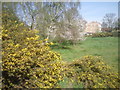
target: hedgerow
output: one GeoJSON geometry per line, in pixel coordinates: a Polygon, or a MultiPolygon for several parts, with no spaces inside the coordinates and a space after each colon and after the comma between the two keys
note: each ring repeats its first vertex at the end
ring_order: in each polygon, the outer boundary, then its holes
{"type": "Polygon", "coordinates": [[[70,73],[67,76],[73,79],[75,83],[76,81],[79,85],[80,84],[82,83],[84,88],[119,88],[120,84],[120,78],[118,77],[118,73],[113,71],[110,66],[109,66],[103,62],[102,58],[101,58],[97,56],[84,56],[84,57],[78,60],[76,60],[72,62],[69,64],[68,65],[69,69],[70,67],[73,72],[72,74],[71,71],[67,73],[70,73]]]}
{"type": "Polygon", "coordinates": [[[102,32],[98,33],[94,33],[91,35],[89,36],[92,37],[113,37],[113,33],[111,32],[102,32]]]}

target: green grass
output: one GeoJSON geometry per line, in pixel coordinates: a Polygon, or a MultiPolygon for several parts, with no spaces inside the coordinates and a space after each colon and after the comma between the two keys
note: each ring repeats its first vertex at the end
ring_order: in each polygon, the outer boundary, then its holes
{"type": "Polygon", "coordinates": [[[94,38],[88,37],[85,41],[81,41],[79,44],[75,45],[67,45],[68,48],[67,49],[61,48],[53,48],[53,50],[60,53],[63,59],[64,60],[70,62],[73,60],[81,58],[83,56],[87,55],[100,56],[104,59],[104,63],[105,62],[112,67],[113,67],[113,69],[117,71],[118,69],[118,38],[116,37],[104,37],[94,38]]]}
{"type": "Polygon", "coordinates": [[[70,78],[64,78],[64,81],[62,81],[59,83],[60,87],[65,88],[83,88],[83,87],[82,83],[78,85],[76,82],[72,82],[68,79],[70,78]]]}

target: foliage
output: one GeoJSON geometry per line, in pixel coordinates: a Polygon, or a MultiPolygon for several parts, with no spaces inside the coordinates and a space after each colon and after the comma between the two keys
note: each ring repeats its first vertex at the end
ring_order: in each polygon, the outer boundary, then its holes
{"type": "MultiPolygon", "coordinates": [[[[67,19],[69,15],[69,21],[73,18],[78,18],[78,16],[80,16],[78,12],[78,8],[80,7],[80,2],[71,2],[73,3],[65,2],[22,2],[24,3],[19,3],[19,8],[17,8],[17,12],[20,17],[20,19],[27,23],[31,22],[30,23],[31,28],[36,28],[41,32],[38,34],[44,38],[48,37],[49,38],[54,36],[49,32],[53,31],[53,32],[55,31],[51,29],[54,27],[54,26],[58,28],[60,27],[58,26],[62,23],[62,25],[65,25],[59,28],[66,26],[64,22],[63,24],[62,21],[66,22],[66,17],[67,19]],[[23,14],[20,13],[23,12],[23,14]],[[68,12],[70,13],[65,13],[68,12]]],[[[58,30],[60,29],[56,29],[58,30]]]]}
{"type": "Polygon", "coordinates": [[[78,40],[84,37],[81,37],[80,33],[83,29],[82,28],[86,26],[80,24],[86,24],[84,23],[83,22],[81,16],[78,11],[80,7],[80,2],[47,2],[25,2],[21,4],[19,4],[19,9],[17,9],[17,13],[19,13],[20,19],[27,23],[30,22],[30,24],[31,28],[35,28],[39,30],[39,35],[40,33],[41,38],[49,38],[47,39],[52,40],[56,39],[58,43],[59,42],[64,42],[64,40],[71,40],[72,44],[77,43],[78,40]],[[24,12],[24,16],[19,12],[24,12]],[[23,17],[25,18],[22,18],[23,17]],[[24,19],[26,20],[23,20],[24,19]]]}
{"type": "Polygon", "coordinates": [[[107,32],[102,32],[98,33],[93,33],[92,35],[88,35],[88,36],[93,37],[112,37],[113,35],[113,33],[107,32]]]}
{"type": "Polygon", "coordinates": [[[120,30],[113,30],[112,34],[113,34],[114,37],[119,37],[120,35],[119,36],[120,30]]]}
{"type": "Polygon", "coordinates": [[[78,84],[82,82],[85,89],[86,88],[119,88],[120,80],[120,78],[118,78],[118,73],[117,73],[111,70],[113,69],[109,68],[111,67],[107,65],[103,62],[102,58],[101,58],[97,56],[85,56],[82,58],[74,61],[69,64],[68,65],[69,69],[70,67],[72,71],[73,68],[73,73],[69,73],[68,76],[77,82],[78,82],[78,84]]]}
{"type": "MultiPolygon", "coordinates": [[[[27,28],[29,27],[22,22],[20,22],[14,11],[11,8],[11,12],[6,6],[3,9],[2,17],[2,21],[3,25],[0,29],[2,30],[2,73],[3,77],[2,78],[3,88],[54,88],[59,87],[58,82],[59,82],[65,78],[62,77],[66,76],[70,81],[68,82],[73,82],[73,83],[77,81],[77,85],[75,84],[76,87],[82,87],[82,86],[90,88],[92,87],[97,88],[108,87],[113,88],[118,86],[120,79],[118,79],[117,73],[112,72],[109,67],[101,61],[101,58],[97,57],[90,56],[86,56],[79,60],[74,61],[70,63],[64,62],[61,59],[60,54],[57,53],[52,51],[51,50],[49,46],[54,44],[51,41],[49,44],[47,39],[41,40],[41,38],[36,34],[38,34],[36,30],[31,30],[27,28]],[[80,83],[82,82],[83,84],[80,83]]],[[[73,30],[74,26],[75,25],[71,26],[67,25],[69,26],[69,30],[71,30],[73,36],[77,35],[73,32],[76,30],[73,30]]],[[[55,3],[48,3],[46,5],[53,4],[53,7],[55,3]]],[[[69,41],[72,43],[76,40],[76,36],[73,41],[69,41]]],[[[46,21],[49,20],[50,17],[54,17],[54,15],[49,17],[46,21]]],[[[70,16],[68,21],[72,21],[70,17],[72,16],[70,16]]],[[[69,15],[71,11],[67,14],[69,15]]],[[[33,29],[33,26],[30,28],[33,29]]],[[[62,27],[62,24],[58,24],[61,25],[62,27]]],[[[62,43],[65,44],[67,43],[62,43]]]]}
{"type": "MultiPolygon", "coordinates": [[[[12,20],[12,18],[7,18],[7,26],[5,23],[3,23],[2,32],[2,72],[3,78],[2,82],[3,84],[3,88],[50,88],[57,87],[57,82],[61,80],[62,80],[63,76],[64,76],[62,72],[64,70],[60,55],[58,53],[51,51],[49,45],[51,45],[54,43],[46,43],[47,39],[43,40],[40,40],[40,38],[37,34],[37,31],[35,30],[31,30],[29,29],[22,23],[21,22],[12,20]]],[[[13,14],[6,15],[8,14],[4,13],[2,19],[4,20],[2,21],[5,22],[5,20],[4,16],[7,17],[12,17],[13,14]]]]}

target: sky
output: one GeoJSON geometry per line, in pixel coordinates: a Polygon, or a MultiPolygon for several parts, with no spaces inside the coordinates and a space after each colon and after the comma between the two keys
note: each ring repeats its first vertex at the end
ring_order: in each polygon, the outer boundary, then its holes
{"type": "Polygon", "coordinates": [[[88,22],[95,21],[97,21],[101,23],[103,18],[104,17],[106,13],[115,13],[117,17],[118,15],[118,2],[81,2],[81,8],[80,12],[85,20],[88,22]]]}
{"type": "MultiPolygon", "coordinates": [[[[98,21],[98,22],[102,23],[103,17],[106,15],[104,14],[111,13],[115,13],[117,17],[118,15],[118,2],[117,1],[115,2],[87,2],[89,1],[85,2],[86,1],[82,2],[81,1],[81,6],[80,13],[84,19],[88,22],[94,21],[98,21]]],[[[22,14],[24,13],[20,12],[20,14],[22,14]]],[[[22,11],[23,10],[18,9],[21,11],[22,11]]],[[[24,19],[23,16],[22,18],[24,19]]]]}

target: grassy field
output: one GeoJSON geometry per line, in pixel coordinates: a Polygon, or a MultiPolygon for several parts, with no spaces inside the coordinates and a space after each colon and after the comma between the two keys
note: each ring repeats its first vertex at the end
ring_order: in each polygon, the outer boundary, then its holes
{"type": "Polygon", "coordinates": [[[60,53],[63,59],[64,60],[70,62],[73,60],[81,58],[83,56],[87,55],[100,56],[104,59],[104,63],[105,61],[108,65],[112,66],[115,71],[119,70],[118,69],[118,38],[116,37],[104,37],[94,38],[88,37],[85,41],[81,41],[79,44],[75,45],[68,45],[66,46],[70,48],[66,49],[56,48],[53,48],[53,50],[60,53]]]}

